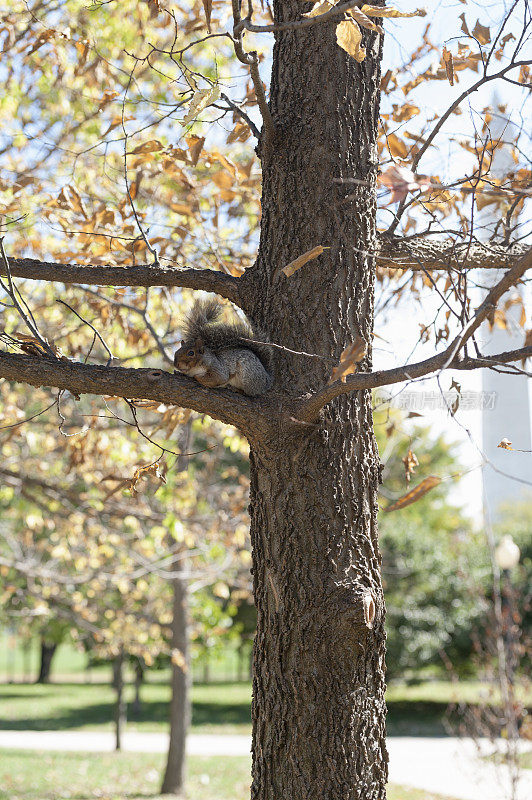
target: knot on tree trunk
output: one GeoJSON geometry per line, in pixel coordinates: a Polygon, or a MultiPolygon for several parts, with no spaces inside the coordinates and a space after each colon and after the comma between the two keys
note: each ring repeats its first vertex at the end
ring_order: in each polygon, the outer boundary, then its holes
{"type": "Polygon", "coordinates": [[[382,601],[377,597],[375,592],[364,586],[350,585],[352,586],[337,585],[327,598],[327,611],[326,615],[327,623],[324,627],[324,637],[329,640],[334,640],[336,646],[343,640],[348,650],[357,649],[365,651],[371,642],[376,624],[382,617],[382,601]]]}

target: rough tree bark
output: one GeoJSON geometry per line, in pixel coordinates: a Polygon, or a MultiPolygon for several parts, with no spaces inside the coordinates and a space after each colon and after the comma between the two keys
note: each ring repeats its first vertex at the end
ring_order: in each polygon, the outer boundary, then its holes
{"type": "MultiPolygon", "coordinates": [[[[187,584],[185,578],[177,574],[172,580],[173,598],[172,639],[172,650],[179,654],[178,659],[172,659],[172,670],[170,712],[170,736],[168,756],[161,794],[179,794],[184,790],[185,774],[185,746],[190,717],[190,672],[188,654],[187,584]]],[[[177,572],[182,562],[176,561],[173,568],[177,572]]]]}
{"type": "MultiPolygon", "coordinates": [[[[253,682],[253,800],[383,800],[387,775],[384,688],[384,612],[376,525],[379,459],[373,434],[369,391],[360,391],[330,404],[316,426],[285,429],[273,424],[267,436],[251,438],[251,503],[254,587],[258,615],[253,682]]],[[[375,238],[375,193],[380,41],[375,35],[364,35],[368,58],[359,65],[337,46],[334,23],[276,34],[270,102],[276,133],[272,141],[262,141],[263,187],[261,237],[258,260],[250,276],[254,286],[249,312],[276,342],[296,350],[337,357],[360,334],[371,352],[375,238]],[[287,279],[278,270],[317,244],[331,249],[287,279]],[[360,178],[372,185],[358,187],[356,200],[344,201],[354,186],[340,182],[345,178],[360,178]]],[[[327,381],[330,364],[283,354],[276,363],[279,388],[294,394],[315,391],[327,381]]],[[[275,21],[295,20],[301,12],[300,0],[275,0],[275,21]]],[[[369,356],[361,368],[370,369],[369,356]]]]}

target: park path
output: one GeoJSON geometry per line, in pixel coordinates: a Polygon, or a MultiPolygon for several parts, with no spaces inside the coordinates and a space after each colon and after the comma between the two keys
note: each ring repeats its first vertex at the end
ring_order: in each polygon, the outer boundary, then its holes
{"type": "MultiPolygon", "coordinates": [[[[450,737],[388,737],[388,747],[390,758],[390,782],[437,793],[459,800],[506,800],[511,796],[509,792],[509,773],[505,767],[480,758],[478,749],[471,740],[450,737]]],[[[82,731],[0,731],[0,748],[63,751],[100,752],[114,750],[113,732],[82,731]]],[[[187,741],[187,752],[191,755],[226,756],[250,755],[250,737],[242,735],[190,734],[187,741]]],[[[123,749],[132,752],[166,752],[168,744],[167,734],[127,731],[123,737],[123,749]]],[[[532,800],[532,770],[522,770],[517,795],[518,800],[532,800]]],[[[489,755],[493,750],[493,745],[484,739],[480,744],[482,754],[489,755]]],[[[528,742],[523,749],[530,748],[528,742]]]]}

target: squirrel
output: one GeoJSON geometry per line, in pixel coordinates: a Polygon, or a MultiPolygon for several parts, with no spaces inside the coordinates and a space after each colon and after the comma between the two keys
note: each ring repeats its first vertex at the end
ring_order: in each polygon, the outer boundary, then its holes
{"type": "Polygon", "coordinates": [[[196,380],[204,386],[214,388],[231,387],[249,396],[261,395],[273,386],[273,375],[271,349],[255,340],[262,338],[260,333],[252,328],[248,322],[236,321],[228,324],[219,321],[223,308],[216,299],[204,301],[197,300],[184,320],[183,329],[184,338],[174,356],[174,363],[176,370],[196,380]]]}

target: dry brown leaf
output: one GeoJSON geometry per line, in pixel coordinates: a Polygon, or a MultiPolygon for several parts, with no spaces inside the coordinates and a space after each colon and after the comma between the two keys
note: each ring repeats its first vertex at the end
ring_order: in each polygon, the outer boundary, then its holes
{"type": "Polygon", "coordinates": [[[251,131],[249,127],[246,123],[239,122],[232,131],[227,138],[228,145],[237,141],[241,142],[245,142],[251,135],[251,131]]]}
{"type": "Polygon", "coordinates": [[[361,9],[362,13],[369,17],[395,18],[402,17],[400,18],[415,17],[423,17],[427,14],[426,10],[422,8],[414,10],[413,12],[404,12],[400,11],[394,7],[382,7],[370,5],[363,5],[361,9]]]}
{"type": "Polygon", "coordinates": [[[379,182],[389,188],[392,193],[388,205],[406,199],[408,192],[416,190],[426,191],[430,187],[431,183],[430,178],[417,176],[405,167],[394,165],[386,170],[383,174],[378,176],[379,182]]]}
{"type": "Polygon", "coordinates": [[[453,55],[444,45],[443,50],[442,59],[450,85],[453,86],[454,84],[454,78],[453,55]]]}
{"type": "Polygon", "coordinates": [[[409,449],[406,456],[402,460],[405,471],[405,477],[407,484],[410,483],[411,477],[414,472],[416,467],[419,466],[419,462],[414,452],[410,449],[409,449]]]}
{"type": "Polygon", "coordinates": [[[461,31],[465,34],[469,36],[471,35],[468,28],[465,16],[465,12],[463,12],[459,17],[459,18],[462,22],[461,27],[461,31]]]}
{"type": "Polygon", "coordinates": [[[151,153],[161,151],[164,147],[162,143],[158,140],[150,140],[138,146],[128,153],[128,155],[151,153]]]}
{"type": "Polygon", "coordinates": [[[408,120],[420,113],[420,108],[412,103],[406,102],[401,106],[394,108],[393,117],[394,120],[400,122],[408,121],[408,120]]]}
{"type": "Polygon", "coordinates": [[[356,371],[357,365],[365,355],[367,350],[367,345],[364,339],[359,335],[352,344],[345,348],[340,357],[340,361],[333,369],[328,383],[331,384],[340,379],[344,382],[347,375],[352,374],[356,371]]]}
{"type": "Polygon", "coordinates": [[[506,438],[505,438],[501,440],[501,442],[496,447],[501,448],[507,450],[511,450],[515,449],[512,446],[512,442],[506,438]]]}
{"type": "Polygon", "coordinates": [[[79,194],[72,186],[69,186],[70,195],[70,199],[69,203],[71,208],[76,211],[82,214],[86,219],[87,215],[84,208],[83,203],[79,194]]]}
{"type": "Polygon", "coordinates": [[[205,137],[200,137],[196,135],[190,135],[186,137],[186,140],[190,155],[190,159],[193,166],[196,166],[203,147],[205,141],[205,137]]]}
{"type": "Polygon", "coordinates": [[[482,25],[478,19],[472,32],[472,35],[482,44],[486,44],[491,41],[490,28],[482,25]]]}
{"type": "Polygon", "coordinates": [[[408,150],[406,145],[397,135],[392,133],[387,136],[387,141],[390,153],[393,157],[403,158],[407,158],[408,154],[408,150]]]}
{"type": "Polygon", "coordinates": [[[440,484],[442,479],[436,476],[428,476],[419,484],[404,495],[402,496],[394,503],[383,510],[387,512],[398,510],[416,502],[438,485],[440,484]]]}
{"type": "Polygon", "coordinates": [[[352,18],[339,23],[336,28],[336,37],[338,45],[343,49],[357,61],[360,62],[364,60],[366,56],[366,50],[361,46],[362,34],[357,24],[352,18]]]}
{"type": "Polygon", "coordinates": [[[288,277],[292,275],[304,265],[310,261],[315,259],[324,252],[327,248],[321,245],[319,245],[304,253],[280,270],[288,277]]]}

